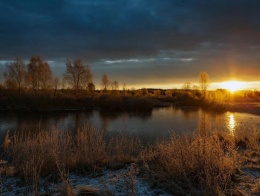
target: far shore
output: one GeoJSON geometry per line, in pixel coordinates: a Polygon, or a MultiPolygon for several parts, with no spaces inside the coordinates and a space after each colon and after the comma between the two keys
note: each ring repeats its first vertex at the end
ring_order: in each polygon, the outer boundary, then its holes
{"type": "MultiPolygon", "coordinates": [[[[5,112],[11,112],[9,113],[17,112],[21,113],[22,112],[69,112],[80,112],[97,110],[102,111],[102,108],[97,107],[87,108],[54,108],[38,109],[24,108],[26,107],[21,108],[17,107],[19,108],[1,108],[0,111],[5,112]]],[[[217,111],[218,112],[222,113],[227,112],[246,113],[256,115],[260,115],[260,104],[256,103],[241,103],[239,104],[228,104],[217,111]]],[[[169,107],[177,107],[170,103],[156,103],[156,105],[153,105],[152,109],[158,108],[169,107]]],[[[183,105],[185,106],[176,106],[180,109],[182,109],[186,110],[188,108],[199,109],[202,107],[196,106],[187,106],[183,105]]],[[[113,111],[116,112],[133,112],[130,110],[122,110],[120,111],[113,111]]],[[[147,112],[147,110],[145,111],[140,110],[136,112],[147,112]]]]}
{"type": "Polygon", "coordinates": [[[0,111],[9,112],[72,112],[96,110],[115,112],[143,112],[150,111],[155,108],[167,107],[171,107],[171,106],[182,109],[191,108],[200,108],[208,111],[217,112],[231,112],[248,113],[258,115],[260,115],[260,99],[257,93],[253,94],[248,94],[248,92],[241,92],[235,95],[229,94],[225,91],[209,91],[207,97],[203,97],[202,92],[195,90],[188,90],[176,89],[172,90],[152,89],[139,89],[141,90],[121,91],[106,91],[108,92],[96,91],[91,92],[87,91],[83,91],[80,93],[76,93],[72,90],[46,91],[35,92],[29,91],[20,92],[7,90],[0,90],[0,111]]]}
{"type": "Polygon", "coordinates": [[[245,103],[235,103],[227,105],[227,111],[234,112],[243,113],[247,113],[256,115],[260,115],[260,104],[258,103],[252,103],[249,102],[245,103]]]}

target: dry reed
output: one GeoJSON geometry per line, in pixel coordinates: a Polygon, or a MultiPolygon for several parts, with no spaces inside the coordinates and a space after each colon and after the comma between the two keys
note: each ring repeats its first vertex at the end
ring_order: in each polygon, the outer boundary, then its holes
{"type": "MultiPolygon", "coordinates": [[[[138,138],[120,134],[116,136],[106,137],[104,133],[90,126],[85,126],[72,133],[55,129],[28,134],[16,133],[13,137],[7,136],[5,144],[5,152],[12,161],[14,166],[26,183],[30,185],[31,191],[36,196],[39,186],[39,181],[42,176],[52,175],[64,182],[64,190],[68,191],[69,185],[68,171],[88,172],[95,171],[105,167],[114,169],[121,168],[126,164],[135,162],[136,170],[131,167],[129,180],[127,184],[130,185],[131,192],[135,193],[135,185],[136,175],[143,175],[144,173],[159,186],[176,195],[226,195],[235,193],[237,184],[236,183],[237,174],[244,165],[248,168],[255,168],[259,169],[260,161],[260,138],[259,131],[255,131],[250,134],[231,135],[223,132],[215,132],[208,134],[197,134],[181,136],[172,135],[170,139],[159,143],[144,150],[138,138]]],[[[255,190],[259,190],[259,185],[255,190]]]]}
{"type": "Polygon", "coordinates": [[[90,126],[85,126],[72,133],[55,129],[28,134],[16,133],[11,139],[11,144],[5,149],[11,158],[13,164],[19,173],[32,188],[33,193],[37,192],[41,175],[42,176],[53,175],[54,178],[61,178],[62,181],[67,182],[68,180],[63,180],[60,170],[67,171],[88,172],[111,166],[113,164],[122,167],[127,163],[136,161],[141,147],[140,141],[136,138],[122,135],[106,138],[102,132],[90,126]]]}
{"type": "Polygon", "coordinates": [[[200,194],[219,195],[228,192],[232,187],[232,176],[235,172],[237,167],[236,154],[233,143],[228,143],[224,141],[221,141],[217,135],[200,136],[198,133],[191,136],[177,136],[173,135],[170,140],[159,144],[147,150],[147,152],[143,154],[145,170],[156,183],[171,192],[178,195],[185,195],[194,191],[199,191],[200,194]]]}

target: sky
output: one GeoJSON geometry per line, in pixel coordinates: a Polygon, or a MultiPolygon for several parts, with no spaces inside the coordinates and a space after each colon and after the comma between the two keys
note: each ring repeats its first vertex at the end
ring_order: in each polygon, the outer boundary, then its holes
{"type": "MultiPolygon", "coordinates": [[[[128,0],[0,0],[0,73],[4,72],[5,64],[12,61],[18,56],[28,61],[31,56],[38,55],[50,64],[54,75],[61,77],[65,72],[67,59],[73,60],[79,58],[83,60],[85,64],[89,64],[94,74],[94,82],[98,88],[102,74],[107,74],[111,81],[117,80],[121,84],[125,83],[129,87],[145,87],[176,88],[186,82],[197,83],[199,74],[202,70],[207,72],[212,83],[211,88],[219,88],[219,82],[230,80],[239,80],[248,82],[248,88],[260,89],[260,0],[254,0],[128,0]]],[[[3,74],[0,74],[0,81],[3,81],[3,74]]]]}

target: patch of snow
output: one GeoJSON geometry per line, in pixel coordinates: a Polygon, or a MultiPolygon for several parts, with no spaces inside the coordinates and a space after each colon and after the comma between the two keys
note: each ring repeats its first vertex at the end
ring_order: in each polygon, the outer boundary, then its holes
{"type": "MultiPolygon", "coordinates": [[[[135,195],[142,195],[146,196],[159,195],[167,196],[170,195],[163,190],[158,188],[152,188],[150,183],[144,179],[140,176],[129,173],[129,168],[125,169],[113,170],[104,170],[99,173],[95,176],[92,174],[85,175],[71,174],[69,176],[69,184],[73,191],[75,193],[79,192],[80,189],[86,187],[91,187],[100,191],[107,191],[114,194],[119,196],[131,194],[135,191],[135,195]]],[[[6,196],[11,195],[25,195],[29,193],[30,187],[25,185],[22,181],[15,177],[1,178],[1,189],[0,195],[6,196]]],[[[63,182],[58,183],[46,182],[46,179],[41,179],[40,186],[39,194],[50,193],[53,195],[58,194],[60,189],[63,185],[63,182]]]]}
{"type": "Polygon", "coordinates": [[[251,175],[255,177],[259,177],[260,179],[260,171],[259,170],[251,169],[247,168],[247,169],[242,170],[246,173],[251,175]]]}

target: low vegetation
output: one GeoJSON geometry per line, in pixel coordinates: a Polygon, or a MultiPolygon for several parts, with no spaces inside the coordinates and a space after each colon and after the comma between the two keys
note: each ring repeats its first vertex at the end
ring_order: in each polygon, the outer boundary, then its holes
{"type": "Polygon", "coordinates": [[[110,111],[146,111],[152,110],[153,107],[161,107],[171,105],[178,107],[195,107],[213,111],[224,111],[231,110],[229,111],[257,112],[260,106],[255,103],[259,103],[259,98],[257,92],[253,95],[247,92],[243,92],[233,95],[224,91],[207,91],[207,98],[203,97],[201,92],[197,90],[182,90],[178,89],[172,90],[145,89],[126,91],[91,91],[93,92],[85,91],[81,91],[77,93],[73,90],[40,91],[34,92],[29,90],[21,92],[6,89],[2,89],[0,92],[0,110],[5,111],[24,111],[47,110],[85,110],[98,109],[110,111]]]}
{"type": "MultiPolygon", "coordinates": [[[[243,191],[248,193],[255,194],[259,193],[260,189],[260,184],[248,184],[254,188],[247,191],[243,184],[247,182],[243,177],[245,169],[253,169],[259,171],[260,159],[260,135],[258,130],[251,134],[241,134],[233,136],[223,132],[201,133],[195,133],[191,135],[180,136],[174,135],[168,140],[162,141],[155,145],[143,147],[139,139],[133,136],[120,135],[114,136],[105,136],[103,132],[95,129],[89,126],[85,126],[72,133],[55,129],[27,134],[17,133],[13,136],[7,136],[3,144],[3,152],[2,159],[7,160],[12,167],[12,173],[23,180],[25,184],[28,184],[31,192],[37,194],[40,184],[40,179],[62,180],[67,187],[66,190],[70,190],[69,185],[68,173],[73,172],[81,174],[89,173],[95,173],[102,169],[118,169],[133,163],[138,167],[139,172],[135,172],[131,178],[133,181],[138,173],[154,184],[155,187],[160,187],[172,194],[181,195],[185,195],[189,194],[196,195],[243,195],[243,191]]],[[[5,169],[1,167],[1,175],[11,174],[5,169]]]]}
{"type": "Polygon", "coordinates": [[[170,141],[158,144],[156,147],[149,150],[145,156],[145,161],[147,170],[154,181],[160,186],[162,186],[172,193],[180,195],[185,195],[191,193],[199,193],[205,195],[207,194],[212,195],[220,195],[225,194],[234,188],[232,180],[237,168],[238,168],[235,148],[231,143],[227,144],[219,139],[216,135],[208,136],[193,135],[191,136],[172,136],[170,141]]]}
{"type": "Polygon", "coordinates": [[[97,108],[104,110],[114,111],[127,110],[131,111],[140,110],[150,110],[155,106],[164,106],[171,104],[177,107],[184,107],[189,106],[202,108],[215,111],[224,111],[229,110],[231,111],[256,112],[256,107],[259,111],[259,105],[254,103],[260,100],[260,91],[241,91],[233,94],[227,90],[223,89],[218,89],[214,91],[209,91],[209,77],[208,73],[204,71],[199,73],[198,82],[194,84],[187,82],[183,84],[182,89],[147,89],[145,88],[136,90],[127,88],[125,82],[120,89],[120,83],[116,80],[111,80],[107,74],[102,75],[100,83],[100,88],[98,91],[93,81],[93,75],[90,65],[86,64],[80,59],[68,60],[65,62],[66,68],[62,77],[54,76],[48,62],[43,60],[40,56],[32,56],[27,64],[22,58],[18,57],[12,62],[6,64],[4,75],[5,81],[0,86],[0,110],[11,110],[13,111],[22,110],[83,110],[97,108]],[[247,107],[248,103],[250,103],[250,107],[247,107]]]}
{"type": "MultiPolygon", "coordinates": [[[[60,163],[72,171],[80,170],[82,172],[95,171],[105,166],[108,167],[121,166],[125,163],[135,161],[138,154],[141,149],[141,143],[137,138],[124,135],[111,136],[111,137],[106,138],[103,132],[99,131],[92,127],[88,126],[78,129],[75,133],[71,133],[54,129],[46,131],[40,131],[39,133],[23,134],[16,133],[12,138],[10,145],[5,149],[15,166],[19,171],[23,171],[27,164],[31,164],[27,161],[32,161],[32,165],[39,165],[41,175],[48,175],[53,173],[53,171],[57,169],[57,163],[60,163]]],[[[25,177],[27,175],[23,172],[22,172],[25,177]]]]}

